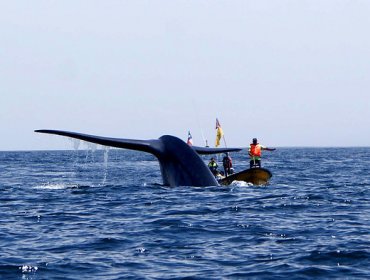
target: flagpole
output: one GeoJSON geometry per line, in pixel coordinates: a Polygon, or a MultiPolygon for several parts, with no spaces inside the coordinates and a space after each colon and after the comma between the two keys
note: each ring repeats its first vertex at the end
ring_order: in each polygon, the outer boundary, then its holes
{"type": "Polygon", "coordinates": [[[205,145],[208,146],[207,140],[205,139],[202,127],[199,120],[198,112],[197,107],[194,100],[192,100],[193,106],[194,111],[195,111],[197,123],[200,130],[203,142],[205,142],[205,145]]]}
{"type": "Polygon", "coordinates": [[[223,138],[226,149],[227,147],[226,141],[224,136],[223,134],[223,138]]]}

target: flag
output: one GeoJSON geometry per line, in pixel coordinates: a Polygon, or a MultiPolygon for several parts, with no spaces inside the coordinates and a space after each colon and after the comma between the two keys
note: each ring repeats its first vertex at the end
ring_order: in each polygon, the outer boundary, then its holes
{"type": "Polygon", "coordinates": [[[192,135],[191,135],[190,131],[188,131],[188,135],[187,144],[191,146],[193,145],[192,135]]]}
{"type": "Polygon", "coordinates": [[[223,131],[219,122],[217,118],[216,119],[216,142],[215,147],[218,147],[220,145],[220,141],[224,134],[223,135],[223,131]]]}
{"type": "Polygon", "coordinates": [[[216,129],[221,128],[221,126],[218,120],[218,118],[216,118],[216,129]]]}

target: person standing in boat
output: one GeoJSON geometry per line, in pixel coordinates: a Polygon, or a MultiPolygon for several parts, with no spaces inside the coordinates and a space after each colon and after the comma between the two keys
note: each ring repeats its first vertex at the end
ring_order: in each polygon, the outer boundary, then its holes
{"type": "Polygon", "coordinates": [[[212,173],[216,176],[218,173],[218,165],[214,158],[212,157],[208,165],[208,166],[212,173]]]}
{"type": "Polygon", "coordinates": [[[225,174],[226,177],[231,174],[233,174],[232,161],[231,156],[230,158],[228,151],[223,158],[223,166],[225,174]]]}
{"type": "Polygon", "coordinates": [[[270,148],[263,146],[259,144],[257,138],[253,138],[252,143],[251,143],[249,148],[250,164],[250,168],[258,167],[261,168],[261,162],[262,150],[271,151],[277,150],[274,148],[270,148]]]}

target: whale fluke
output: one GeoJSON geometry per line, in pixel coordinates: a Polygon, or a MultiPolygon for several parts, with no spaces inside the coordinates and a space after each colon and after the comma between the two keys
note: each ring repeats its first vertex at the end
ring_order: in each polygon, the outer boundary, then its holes
{"type": "Polygon", "coordinates": [[[168,135],[161,136],[159,139],[147,140],[141,140],[114,138],[90,135],[80,133],[56,130],[49,130],[43,129],[34,131],[38,133],[54,134],[79,139],[85,141],[107,146],[141,151],[153,154],[159,161],[163,182],[164,185],[173,186],[215,186],[219,185],[214,176],[198,154],[213,154],[226,152],[239,151],[243,149],[239,148],[208,148],[204,147],[190,146],[180,139],[174,136],[168,135]]]}

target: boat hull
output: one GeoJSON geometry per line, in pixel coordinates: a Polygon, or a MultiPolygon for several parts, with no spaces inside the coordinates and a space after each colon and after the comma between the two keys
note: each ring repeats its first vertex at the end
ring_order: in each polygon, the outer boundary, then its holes
{"type": "Polygon", "coordinates": [[[268,169],[262,168],[250,168],[252,169],[247,169],[237,173],[235,173],[224,178],[218,182],[222,185],[229,185],[234,181],[242,181],[253,184],[254,185],[264,185],[268,184],[269,181],[272,176],[272,174],[268,169]]]}

